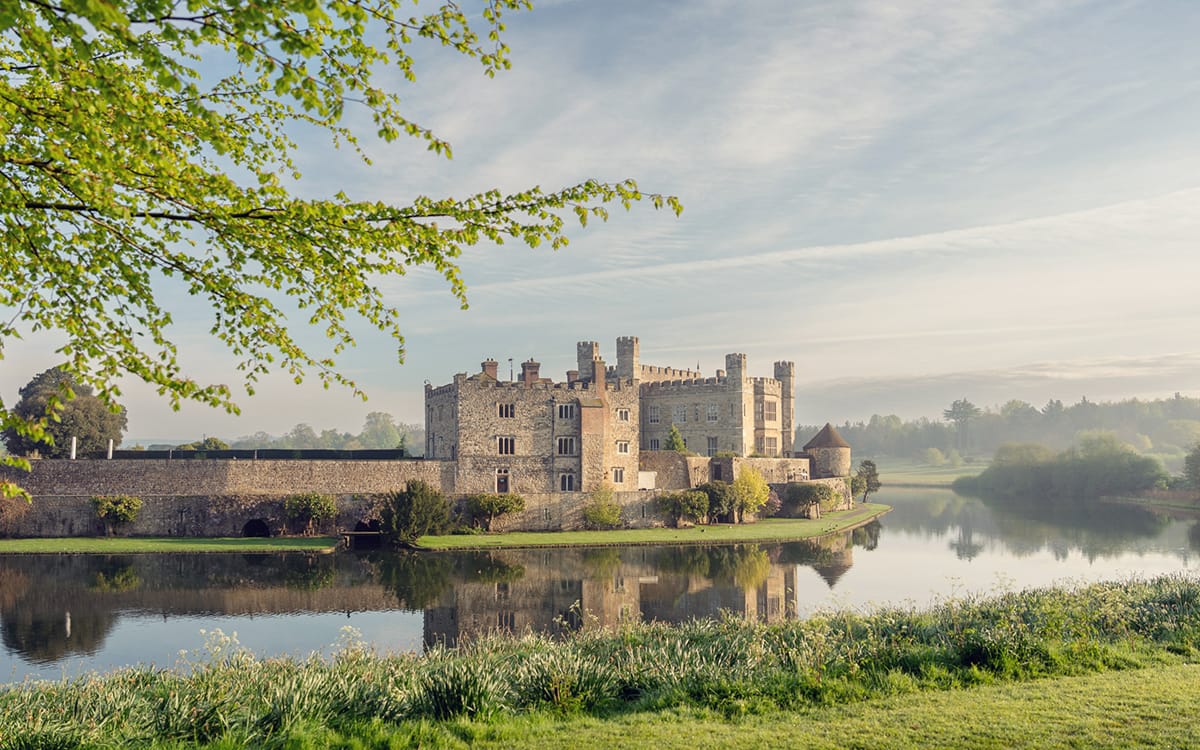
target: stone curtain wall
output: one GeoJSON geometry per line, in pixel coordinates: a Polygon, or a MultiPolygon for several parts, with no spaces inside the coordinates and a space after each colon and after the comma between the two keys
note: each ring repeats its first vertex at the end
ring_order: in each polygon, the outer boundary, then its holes
{"type": "Polygon", "coordinates": [[[409,479],[420,479],[438,487],[453,488],[454,463],[429,460],[369,461],[341,460],[228,460],[221,459],[187,460],[87,460],[43,459],[32,461],[32,472],[6,471],[3,476],[19,483],[36,497],[46,495],[90,497],[94,495],[128,494],[142,497],[192,495],[196,496],[285,495],[307,492],[330,494],[359,494],[384,493],[403,488],[409,479]]]}
{"type": "Polygon", "coordinates": [[[453,487],[454,463],[434,461],[314,461],[292,460],[269,461],[205,460],[42,460],[33,460],[31,473],[7,470],[2,475],[21,484],[34,496],[34,503],[0,515],[0,534],[15,536],[79,536],[103,533],[103,525],[96,519],[90,500],[91,496],[125,494],[140,497],[144,503],[136,521],[121,528],[121,534],[168,536],[240,536],[248,520],[263,520],[274,534],[282,532],[285,521],[283,502],[288,495],[311,492],[336,496],[340,515],[325,531],[354,528],[358,522],[375,518],[375,502],[389,492],[402,489],[410,479],[421,479],[436,487],[453,487]]]}
{"type": "Polygon", "coordinates": [[[640,467],[642,471],[656,472],[656,489],[670,491],[690,488],[708,482],[710,478],[710,459],[702,456],[689,456],[673,451],[642,451],[640,455],[640,467]]]}

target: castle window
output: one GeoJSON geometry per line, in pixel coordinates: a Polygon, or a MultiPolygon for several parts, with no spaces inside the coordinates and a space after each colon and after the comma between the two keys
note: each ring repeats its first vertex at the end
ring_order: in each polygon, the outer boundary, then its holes
{"type": "Polygon", "coordinates": [[[757,436],[755,443],[755,449],[756,453],[763,454],[765,445],[763,436],[757,436]]]}
{"type": "Polygon", "coordinates": [[[626,422],[630,421],[630,410],[626,408],[617,409],[617,420],[619,421],[626,422]]]}
{"type": "Polygon", "coordinates": [[[515,404],[509,403],[507,404],[501,402],[498,406],[498,417],[503,418],[515,418],[515,404]]]}
{"type": "Polygon", "coordinates": [[[497,621],[498,629],[507,631],[511,631],[515,630],[515,613],[510,611],[500,611],[497,615],[497,621]]]}
{"type": "Polygon", "coordinates": [[[778,454],[778,442],[776,437],[767,437],[765,441],[766,453],[773,456],[778,454]]]}
{"type": "Polygon", "coordinates": [[[557,451],[558,455],[569,456],[576,454],[576,443],[574,437],[557,437],[557,451]]]}
{"type": "Polygon", "coordinates": [[[543,510],[543,521],[550,521],[552,517],[551,507],[544,507],[543,510]]]}
{"type": "Polygon", "coordinates": [[[718,421],[719,415],[719,404],[707,404],[706,415],[707,422],[714,423],[718,421]]]}
{"type": "Polygon", "coordinates": [[[563,419],[573,419],[575,415],[575,405],[570,403],[566,403],[562,404],[558,404],[558,418],[563,419]]]}
{"type": "Polygon", "coordinates": [[[777,417],[777,405],[775,401],[766,401],[764,405],[765,409],[765,419],[768,421],[776,421],[777,417]]]}
{"type": "Polygon", "coordinates": [[[655,451],[660,450],[660,440],[657,438],[653,438],[648,440],[648,450],[655,451]]]}
{"type": "Polygon", "coordinates": [[[674,407],[673,413],[674,421],[678,423],[687,423],[687,405],[679,405],[674,407]]]}
{"type": "Polygon", "coordinates": [[[495,480],[496,492],[502,494],[509,492],[509,468],[500,468],[496,470],[496,476],[495,480]]]}
{"type": "Polygon", "coordinates": [[[620,484],[624,483],[624,467],[613,467],[612,472],[612,480],[614,484],[620,484]]]}
{"type": "Polygon", "coordinates": [[[515,454],[515,437],[498,437],[498,455],[511,455],[515,454]]]}
{"type": "Polygon", "coordinates": [[[569,492],[574,491],[575,487],[575,475],[568,473],[560,474],[560,491],[569,492]]]}
{"type": "Polygon", "coordinates": [[[616,446],[616,450],[618,454],[629,454],[629,441],[617,441],[616,446]]]}
{"type": "Polygon", "coordinates": [[[764,405],[762,401],[756,401],[754,407],[755,405],[755,417],[756,421],[763,421],[764,417],[764,405]]]}
{"type": "Polygon", "coordinates": [[[707,455],[711,457],[717,453],[718,447],[718,438],[714,436],[709,436],[707,439],[707,455]]]}
{"type": "Polygon", "coordinates": [[[660,414],[658,405],[650,405],[648,408],[648,423],[652,424],[656,424],[660,422],[660,414]]]}

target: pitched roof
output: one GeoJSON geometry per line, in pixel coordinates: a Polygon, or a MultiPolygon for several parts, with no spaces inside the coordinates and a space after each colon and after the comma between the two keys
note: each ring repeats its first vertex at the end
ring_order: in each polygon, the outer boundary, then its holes
{"type": "Polygon", "coordinates": [[[812,448],[850,448],[850,446],[840,435],[830,423],[827,423],[803,448],[803,450],[808,450],[812,448]]]}

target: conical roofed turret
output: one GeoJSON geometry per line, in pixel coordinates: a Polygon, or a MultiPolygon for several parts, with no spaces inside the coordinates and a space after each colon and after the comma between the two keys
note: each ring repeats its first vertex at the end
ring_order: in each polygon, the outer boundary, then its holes
{"type": "Polygon", "coordinates": [[[815,448],[850,448],[850,446],[829,422],[802,448],[806,451],[815,448]]]}

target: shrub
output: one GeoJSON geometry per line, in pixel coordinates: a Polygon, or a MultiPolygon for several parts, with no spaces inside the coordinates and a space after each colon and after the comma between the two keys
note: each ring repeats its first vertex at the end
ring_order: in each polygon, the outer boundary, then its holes
{"type": "Polygon", "coordinates": [[[827,484],[813,483],[790,483],[785,487],[781,515],[788,517],[805,517],[810,515],[810,508],[815,505],[823,512],[827,512],[835,506],[840,497],[834,488],[827,484]]]}
{"type": "Polygon", "coordinates": [[[620,506],[614,499],[614,491],[611,485],[605,484],[591,493],[589,500],[582,509],[585,525],[588,529],[600,530],[615,529],[621,525],[620,506]]]}
{"type": "Polygon", "coordinates": [[[655,501],[660,511],[672,518],[674,525],[678,527],[682,521],[697,522],[705,516],[709,507],[709,498],[706,493],[696,490],[689,490],[680,492],[666,493],[658,496],[655,501]]]}
{"type": "Polygon", "coordinates": [[[514,493],[480,493],[467,497],[467,509],[473,519],[477,521],[482,518],[486,530],[491,531],[496,518],[508,514],[522,512],[525,508],[525,502],[521,495],[514,493]]]}
{"type": "Polygon", "coordinates": [[[745,513],[758,513],[767,502],[769,495],[769,487],[761,473],[751,467],[747,466],[742,468],[741,472],[732,484],[732,489],[735,500],[735,511],[738,523],[742,521],[745,513]]]}
{"type": "Polygon", "coordinates": [[[304,493],[290,496],[285,499],[284,506],[285,515],[294,528],[302,534],[312,533],[314,525],[319,526],[322,522],[335,518],[337,514],[337,506],[332,496],[315,493],[304,493]]]}
{"type": "Polygon", "coordinates": [[[768,498],[760,513],[761,517],[774,517],[779,515],[782,508],[782,501],[777,491],[773,488],[769,488],[768,498]]]}
{"type": "Polygon", "coordinates": [[[732,522],[736,520],[734,513],[736,499],[730,484],[720,480],[714,480],[695,488],[705,493],[709,499],[709,505],[708,510],[710,521],[717,520],[732,522]]]}
{"type": "Polygon", "coordinates": [[[126,495],[115,495],[111,496],[92,496],[91,501],[97,517],[105,522],[106,532],[111,533],[114,527],[130,523],[135,520],[142,506],[142,500],[138,497],[126,495]]]}
{"type": "Polygon", "coordinates": [[[420,480],[408,480],[405,490],[391,493],[385,498],[380,509],[381,521],[381,531],[394,542],[410,542],[421,536],[444,533],[450,526],[450,505],[439,490],[420,480]]]}

